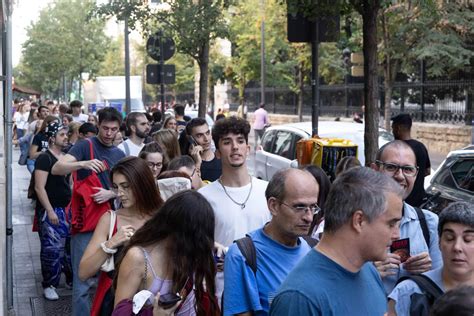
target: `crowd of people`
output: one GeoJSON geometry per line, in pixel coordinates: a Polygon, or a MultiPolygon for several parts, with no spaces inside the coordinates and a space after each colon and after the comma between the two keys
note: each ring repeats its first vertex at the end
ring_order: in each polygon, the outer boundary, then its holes
{"type": "MultiPolygon", "coordinates": [[[[73,101],[68,105],[37,105],[26,103],[18,106],[14,118],[16,125],[15,143],[21,147],[20,164],[26,165],[32,174],[29,196],[36,201],[34,229],[38,231],[41,244],[41,265],[45,298],[52,301],[60,298],[56,291],[63,273],[66,277],[66,284],[72,287],[72,315],[429,315],[472,315],[474,290],[474,205],[463,202],[451,204],[438,215],[409,203],[419,172],[426,173],[426,165],[421,167],[414,151],[406,140],[398,139],[380,147],[373,165],[364,167],[352,156],[339,161],[335,181],[331,183],[324,170],[314,165],[278,171],[269,182],[253,177],[248,168],[250,124],[244,118],[231,116],[218,119],[211,130],[204,118],[186,118],[183,105],[174,106],[175,115],[162,118],[161,113],[130,113],[123,119],[121,113],[110,107],[99,110],[96,116],[83,114],[81,101],[73,101]]],[[[269,122],[261,117],[257,127],[265,126],[269,122]]]]}

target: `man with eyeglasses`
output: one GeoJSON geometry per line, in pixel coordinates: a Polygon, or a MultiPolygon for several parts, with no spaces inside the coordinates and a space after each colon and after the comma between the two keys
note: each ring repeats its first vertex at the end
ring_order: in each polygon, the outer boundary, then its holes
{"type": "Polygon", "coordinates": [[[383,261],[378,261],[374,263],[382,278],[387,294],[392,291],[397,281],[400,277],[412,274],[420,274],[442,266],[442,261],[441,254],[439,249],[437,229],[438,223],[438,216],[431,212],[425,210],[417,209],[410,205],[405,201],[412,191],[417,174],[419,170],[416,164],[416,159],[415,154],[410,146],[402,140],[396,140],[386,144],[380,148],[376,155],[376,161],[372,166],[372,168],[393,178],[404,190],[402,215],[402,219],[400,223],[400,239],[409,238],[409,257],[403,264],[399,255],[394,253],[388,253],[387,258],[383,261]]]}
{"type": "Polygon", "coordinates": [[[320,211],[317,202],[319,187],[313,176],[307,171],[295,169],[285,169],[277,172],[269,183],[265,192],[268,208],[272,215],[272,219],[261,228],[248,234],[249,240],[256,250],[256,271],[254,272],[246,258],[236,243],[230,246],[225,259],[224,274],[224,315],[268,315],[270,303],[280,285],[287,275],[300,260],[312,249],[302,237],[308,233],[314,214],[320,211]]]}

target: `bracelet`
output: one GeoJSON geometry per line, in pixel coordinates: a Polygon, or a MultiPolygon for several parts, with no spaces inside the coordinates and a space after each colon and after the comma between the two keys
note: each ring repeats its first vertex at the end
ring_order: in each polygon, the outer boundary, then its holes
{"type": "Polygon", "coordinates": [[[105,241],[100,244],[100,245],[103,251],[108,254],[115,254],[117,251],[117,249],[108,248],[105,244],[107,241],[105,241]]]}

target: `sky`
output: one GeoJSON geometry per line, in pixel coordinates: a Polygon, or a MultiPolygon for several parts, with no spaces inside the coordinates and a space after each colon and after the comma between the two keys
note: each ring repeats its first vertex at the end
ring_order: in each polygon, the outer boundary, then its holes
{"type": "Polygon", "coordinates": [[[26,31],[27,26],[32,22],[36,21],[39,16],[39,12],[49,4],[53,0],[15,0],[13,11],[12,22],[13,26],[12,37],[12,60],[14,68],[18,64],[21,56],[21,46],[27,38],[26,31]]]}

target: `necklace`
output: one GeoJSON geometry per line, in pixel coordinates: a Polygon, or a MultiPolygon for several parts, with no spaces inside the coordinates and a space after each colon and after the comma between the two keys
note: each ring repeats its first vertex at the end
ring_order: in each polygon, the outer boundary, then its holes
{"type": "Polygon", "coordinates": [[[230,200],[237,205],[241,207],[241,209],[244,209],[246,206],[247,201],[248,201],[252,191],[253,185],[252,177],[249,174],[250,180],[250,189],[248,194],[246,198],[243,203],[240,203],[236,201],[230,196],[222,182],[221,177],[218,180],[222,187],[225,193],[230,200]]]}

